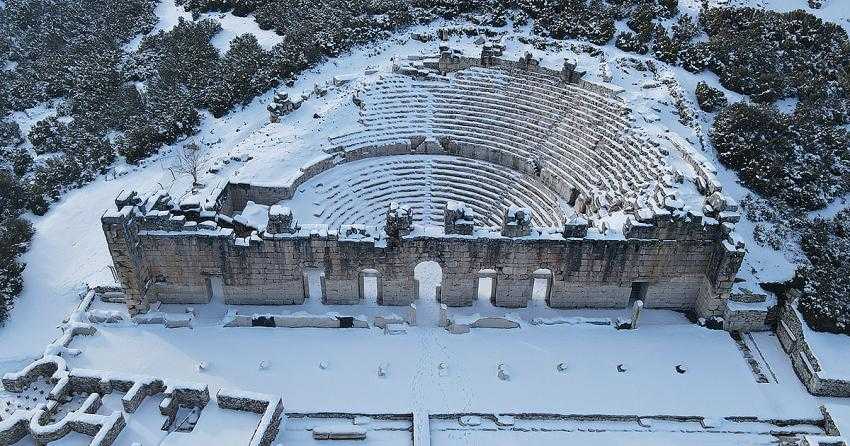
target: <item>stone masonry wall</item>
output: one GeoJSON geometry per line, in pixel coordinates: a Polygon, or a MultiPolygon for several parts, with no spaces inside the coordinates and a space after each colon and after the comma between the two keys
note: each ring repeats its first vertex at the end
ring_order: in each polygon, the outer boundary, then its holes
{"type": "Polygon", "coordinates": [[[794,307],[797,301],[793,301],[782,306],[778,323],[776,329],[777,336],[783,348],[789,356],[795,371],[809,392],[817,396],[842,397],[850,397],[850,380],[845,379],[829,378],[822,377],[822,371],[821,366],[814,353],[806,341],[803,329],[804,322],[794,307]]]}
{"type": "MultiPolygon", "coordinates": [[[[588,196],[565,178],[522,156],[471,144],[419,136],[385,145],[348,149],[328,147],[326,156],[302,168],[300,173],[274,187],[229,183],[216,192],[215,205],[173,204],[165,193],[144,201],[129,192],[116,199],[117,209],[102,216],[103,229],[132,313],[146,311],[148,302],[203,303],[215,297],[232,304],[299,304],[305,302],[307,270],[321,269],[322,301],[329,304],[357,304],[364,298],[364,278],[376,278],[379,305],[408,305],[417,294],[413,270],[420,262],[435,261],[442,267],[441,302],[451,306],[472,305],[481,276],[494,279],[493,304],[506,307],[526,307],[532,291],[534,270],[551,270],[552,281],[547,294],[549,306],[564,308],[589,307],[625,307],[636,289],[648,308],[669,308],[696,311],[700,316],[721,315],[743,256],[743,248],[727,240],[733,226],[720,218],[709,218],[683,211],[674,195],[669,195],[665,186],[674,179],[663,177],[656,186],[653,201],[630,214],[618,238],[608,238],[605,225],[594,228],[594,235],[588,235],[589,222],[583,218],[556,228],[496,232],[489,228],[474,228],[471,235],[447,234],[431,231],[387,235],[382,229],[345,226],[333,231],[326,227],[300,231],[296,225],[237,239],[230,215],[250,201],[271,206],[290,197],[303,182],[338,165],[370,157],[416,153],[450,155],[488,161],[536,178],[569,202],[578,214],[592,214],[604,205],[605,197],[588,196]]],[[[483,64],[545,73],[582,88],[615,97],[618,92],[611,87],[588,83],[566,62],[562,71],[544,69],[529,55],[515,62],[491,58],[465,58],[444,50],[434,67],[445,73],[483,64]]]]}
{"type": "Polygon", "coordinates": [[[126,301],[131,312],[138,311],[147,311],[149,303],[145,298],[149,285],[149,280],[151,273],[147,267],[148,262],[143,261],[138,234],[138,228],[136,224],[136,220],[129,217],[129,211],[127,207],[118,211],[108,211],[102,218],[103,228],[116,272],[125,289],[126,301]]]}
{"type": "Polygon", "coordinates": [[[260,237],[236,239],[231,230],[205,231],[166,231],[148,230],[121,232],[120,228],[139,228],[132,222],[136,217],[128,216],[125,221],[104,222],[104,227],[114,255],[124,255],[120,237],[127,235],[137,242],[138,255],[125,265],[128,292],[144,296],[149,301],[194,303],[208,301],[213,294],[212,281],[220,281],[223,302],[234,304],[299,304],[305,300],[305,271],[318,268],[324,272],[324,302],[334,304],[356,304],[363,298],[360,284],[365,270],[374,271],[379,284],[379,303],[387,305],[408,305],[415,297],[414,267],[421,262],[434,260],[442,267],[442,302],[450,306],[470,306],[475,298],[479,273],[483,270],[495,270],[495,305],[508,307],[524,307],[531,295],[533,271],[548,268],[553,276],[549,305],[560,308],[595,307],[601,308],[622,307],[628,305],[633,281],[647,283],[645,300],[646,308],[692,309],[703,315],[719,315],[731,280],[727,270],[740,261],[740,253],[725,242],[707,236],[681,240],[630,239],[610,240],[587,238],[557,239],[457,236],[404,236],[392,238],[371,228],[357,241],[335,231],[325,233],[264,234],[260,237]],[[140,283],[151,283],[147,290],[138,287],[140,283]],[[136,273],[146,277],[136,280],[136,273]]]}

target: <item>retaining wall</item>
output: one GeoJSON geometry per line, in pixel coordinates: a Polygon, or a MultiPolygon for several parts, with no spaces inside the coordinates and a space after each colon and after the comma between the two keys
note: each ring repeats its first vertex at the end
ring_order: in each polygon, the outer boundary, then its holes
{"type": "Polygon", "coordinates": [[[792,301],[782,306],[776,332],[778,338],[785,351],[789,356],[796,373],[811,394],[818,396],[839,397],[850,397],[850,379],[841,379],[824,377],[822,368],[814,352],[806,341],[802,325],[806,323],[795,309],[796,301],[792,301]]]}

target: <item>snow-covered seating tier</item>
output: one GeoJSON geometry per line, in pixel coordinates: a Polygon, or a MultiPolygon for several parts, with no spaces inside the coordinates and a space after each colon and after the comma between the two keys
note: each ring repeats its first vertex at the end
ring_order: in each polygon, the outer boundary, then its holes
{"type": "Polygon", "coordinates": [[[558,195],[535,178],[493,163],[467,158],[438,155],[400,155],[368,158],[351,162],[316,176],[300,186],[292,199],[281,203],[292,208],[301,222],[322,223],[335,227],[344,224],[356,223],[368,225],[381,225],[391,202],[410,207],[415,222],[443,226],[444,212],[447,202],[463,203],[473,210],[478,219],[475,223],[481,226],[501,226],[505,210],[512,206],[527,207],[532,211],[535,226],[559,226],[562,214],[558,195]]]}
{"type": "Polygon", "coordinates": [[[501,155],[510,160],[526,160],[537,165],[540,181],[566,199],[568,190],[580,193],[590,208],[581,210],[592,215],[603,205],[607,211],[633,207],[647,186],[660,181],[668,171],[659,150],[637,136],[629,124],[626,107],[615,98],[563,80],[544,71],[526,71],[504,66],[472,67],[444,77],[415,79],[399,73],[388,74],[369,84],[355,96],[361,109],[360,127],[348,133],[330,138],[329,152],[347,152],[404,143],[423,137],[438,141],[447,152],[454,154],[463,149],[487,154],[476,158],[490,160],[501,155]]]}

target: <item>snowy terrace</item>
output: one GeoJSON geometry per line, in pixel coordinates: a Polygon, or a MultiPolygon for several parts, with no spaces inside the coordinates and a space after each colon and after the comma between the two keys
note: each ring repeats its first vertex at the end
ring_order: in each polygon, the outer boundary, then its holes
{"type": "Polygon", "coordinates": [[[76,367],[162,375],[184,381],[203,382],[213,386],[283,394],[289,412],[330,412],[404,413],[421,406],[430,413],[480,412],[484,413],[521,412],[583,414],[730,416],[754,416],[770,419],[819,419],[818,407],[793,374],[776,341],[769,335],[756,335],[757,342],[770,361],[778,383],[759,384],[738,348],[726,332],[706,330],[669,314],[660,325],[647,324],[636,331],[618,331],[612,327],[589,324],[526,327],[512,330],[478,329],[467,335],[453,335],[439,328],[407,328],[407,334],[385,335],[381,329],[313,329],[196,327],[192,329],[101,325],[97,336],[82,338],[74,344],[85,352],[69,362],[76,367]],[[501,362],[510,368],[510,381],[499,380],[496,367],[501,362]],[[114,354],[115,350],[147,353],[131,357],[114,354]],[[382,364],[389,365],[386,377],[376,373],[382,364]],[[195,365],[204,360],[209,366],[200,372],[195,365]],[[688,371],[680,375],[674,368],[683,364],[688,371]],[[269,369],[259,370],[260,360],[269,362],[269,369]],[[562,362],[568,365],[563,373],[556,368],[562,362]],[[442,362],[448,367],[444,374],[439,367],[442,362]]]}

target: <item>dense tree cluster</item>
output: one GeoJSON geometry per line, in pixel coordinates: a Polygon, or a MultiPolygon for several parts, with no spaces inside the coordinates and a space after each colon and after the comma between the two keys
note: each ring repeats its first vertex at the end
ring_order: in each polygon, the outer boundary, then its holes
{"type": "Polygon", "coordinates": [[[850,137],[844,127],[823,125],[803,109],[799,109],[793,114],[784,114],[771,105],[736,103],[722,110],[716,118],[710,136],[721,163],[737,171],[743,183],[748,187],[766,197],[779,199],[790,206],[807,209],[820,209],[838,195],[850,192],[850,137]]]}
{"type": "MultiPolygon", "coordinates": [[[[710,137],[722,163],[738,172],[743,183],[766,198],[773,199],[777,207],[808,210],[821,208],[838,196],[850,192],[850,137],[844,124],[850,122],[850,46],[846,32],[840,27],[800,10],[784,13],[754,8],[712,8],[701,11],[699,23],[709,37],[707,41],[688,44],[680,55],[684,68],[696,72],[706,69],[716,72],[723,87],[750,96],[751,100],[765,105],[738,103],[723,109],[716,117],[710,137]],[[789,97],[797,100],[794,111],[786,115],[768,103],[789,97]]],[[[799,308],[810,325],[815,329],[850,334],[850,269],[846,254],[850,246],[850,211],[846,211],[831,221],[817,220],[804,229],[800,241],[811,265],[799,270],[807,285],[799,308]]],[[[708,111],[723,105],[712,100],[721,96],[705,88],[697,88],[697,100],[708,111]]],[[[775,238],[762,232],[757,224],[755,237],[770,240],[775,238]]]]}
{"type": "MultiPolygon", "coordinates": [[[[334,56],[356,44],[368,42],[397,28],[412,23],[411,3],[405,0],[331,0],[319,2],[307,0],[280,1],[272,0],[185,0],[181,2],[188,9],[196,12],[217,11],[230,11],[237,15],[254,14],[254,18],[262,29],[273,29],[285,38],[278,49],[284,68],[291,72],[298,72],[307,65],[317,62],[323,56],[334,56]]],[[[434,9],[455,7],[464,8],[463,1],[441,0],[432,3],[434,9]]]]}
{"type": "Polygon", "coordinates": [[[137,111],[128,119],[131,124],[118,144],[120,153],[133,162],[150,155],[163,145],[173,142],[179,137],[193,134],[200,121],[199,109],[206,109],[219,118],[236,104],[245,104],[256,96],[277,84],[278,73],[273,53],[261,47],[254,36],[249,34],[238,36],[232,41],[224,56],[209,42],[221,29],[218,23],[208,19],[195,22],[182,20],[171,30],[145,37],[142,41],[139,50],[128,58],[121,67],[125,82],[146,85],[143,92],[138,92],[137,111]]]}
{"type": "Polygon", "coordinates": [[[723,85],[730,90],[750,95],[755,100],[767,102],[786,97],[799,97],[803,102],[827,99],[842,103],[846,120],[846,108],[850,85],[847,78],[850,68],[850,43],[846,32],[840,26],[800,10],[783,13],[755,8],[710,8],[702,11],[700,19],[701,26],[709,36],[708,45],[711,55],[709,68],[718,74],[723,85]]]}
{"type": "Polygon", "coordinates": [[[14,298],[21,292],[23,284],[21,274],[25,265],[18,260],[18,256],[25,251],[33,234],[32,227],[28,221],[20,218],[20,210],[26,206],[27,195],[24,187],[14,173],[4,170],[0,170],[0,325],[5,321],[14,303],[14,298]]]}
{"type": "MultiPolygon", "coordinates": [[[[504,26],[510,16],[516,24],[524,24],[529,17],[535,19],[535,32],[557,38],[583,38],[598,44],[604,44],[611,40],[615,32],[614,20],[619,3],[602,0],[339,0],[316,2],[305,0],[282,2],[274,0],[183,0],[183,4],[192,11],[230,11],[238,15],[253,14],[261,28],[275,30],[284,37],[284,47],[298,49],[306,63],[313,63],[323,56],[334,56],[356,44],[366,42],[385,35],[390,31],[415,22],[425,22],[438,18],[467,17],[471,22],[493,26],[504,26]]],[[[666,6],[659,8],[668,10],[677,0],[658,0],[666,6]]]]}
{"type": "Polygon", "coordinates": [[[536,20],[535,25],[535,31],[543,35],[547,35],[558,39],[569,38],[581,38],[596,44],[603,45],[609,42],[614,36],[616,30],[614,21],[617,15],[617,6],[601,0],[520,0],[519,6],[528,16],[536,20]]]}
{"type": "Polygon", "coordinates": [[[49,200],[57,197],[62,189],[89,181],[114,158],[114,150],[106,136],[110,129],[122,130],[122,117],[112,105],[124,103],[126,91],[122,86],[118,65],[124,44],[137,34],[151,28],[155,21],[153,0],[114,0],[106,7],[96,0],[7,0],[0,8],[0,87],[0,324],[4,321],[12,305],[12,298],[21,291],[23,266],[16,257],[26,248],[32,235],[31,225],[20,217],[27,208],[38,214],[46,212],[49,200]],[[54,98],[63,98],[61,117],[51,117],[35,124],[28,135],[22,135],[20,128],[9,116],[10,112],[28,109],[54,98]],[[25,137],[31,138],[32,147],[27,147],[25,137]]]}
{"type": "Polygon", "coordinates": [[[817,219],[813,221],[802,239],[802,247],[812,265],[801,270],[805,285],[798,308],[809,325],[816,330],[838,333],[850,334],[850,258],[847,254],[850,250],[850,210],[845,210],[830,220],[817,219]]]}

